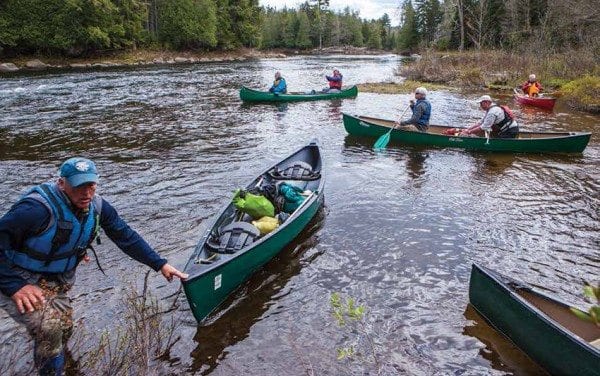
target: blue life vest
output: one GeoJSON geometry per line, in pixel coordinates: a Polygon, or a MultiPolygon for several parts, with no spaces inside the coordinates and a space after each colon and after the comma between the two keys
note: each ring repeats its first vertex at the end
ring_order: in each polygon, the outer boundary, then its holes
{"type": "Polygon", "coordinates": [[[51,215],[48,225],[41,233],[26,239],[21,250],[5,250],[6,257],[16,265],[30,271],[41,273],[63,273],[74,269],[85,255],[87,249],[98,234],[99,228],[99,218],[101,210],[101,200],[100,196],[94,196],[88,212],[80,222],[75,215],[69,205],[62,196],[56,184],[52,183],[45,183],[31,189],[22,199],[31,198],[44,204],[49,210],[51,215]]]}
{"type": "Polygon", "coordinates": [[[430,102],[425,99],[421,99],[417,100],[414,107],[413,108],[413,113],[415,108],[421,103],[424,103],[426,106],[426,108],[420,119],[416,122],[420,125],[424,126],[428,126],[431,113],[431,106],[430,102]]]}

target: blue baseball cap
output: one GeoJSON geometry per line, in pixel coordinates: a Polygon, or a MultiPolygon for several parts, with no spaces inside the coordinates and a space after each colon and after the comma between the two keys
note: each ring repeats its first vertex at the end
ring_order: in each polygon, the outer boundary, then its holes
{"type": "Polygon", "coordinates": [[[89,159],[78,157],[68,159],[62,164],[59,171],[61,177],[66,179],[70,186],[76,187],[86,183],[98,183],[99,178],[95,164],[89,159]]]}

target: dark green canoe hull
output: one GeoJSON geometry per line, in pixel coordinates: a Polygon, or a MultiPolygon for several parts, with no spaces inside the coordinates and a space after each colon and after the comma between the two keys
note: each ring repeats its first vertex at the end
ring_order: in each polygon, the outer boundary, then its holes
{"type": "MultiPolygon", "coordinates": [[[[459,148],[472,150],[499,152],[536,153],[582,153],[591,138],[591,133],[566,132],[562,133],[554,132],[522,132],[518,139],[504,139],[494,138],[487,140],[483,137],[466,137],[429,133],[424,133],[413,130],[409,127],[403,127],[392,130],[390,137],[391,142],[419,145],[459,148]],[[530,139],[528,135],[536,135],[530,139]]],[[[390,127],[380,124],[380,122],[389,122],[389,120],[379,119],[349,115],[344,113],[343,120],[346,131],[351,135],[376,139],[389,131],[390,127]]],[[[452,128],[435,126],[437,128],[452,128]]]]}
{"type": "MultiPolygon", "coordinates": [[[[594,347],[568,330],[518,294],[516,290],[523,290],[553,305],[558,309],[567,310],[569,305],[535,291],[524,283],[512,280],[481,266],[473,265],[470,278],[469,295],[470,303],[482,317],[496,329],[507,337],[531,358],[554,375],[586,375],[591,376],[600,375],[600,349],[594,347]]],[[[573,314],[573,319],[577,320],[573,314]]]]}
{"type": "Polygon", "coordinates": [[[284,102],[303,101],[326,100],[332,99],[353,98],[357,96],[358,92],[357,86],[352,86],[351,88],[345,89],[338,93],[325,93],[317,92],[313,94],[311,93],[294,93],[280,94],[276,95],[272,93],[268,92],[259,91],[243,87],[240,90],[240,97],[242,101],[251,102],[284,102]]]}
{"type": "MultiPolygon", "coordinates": [[[[314,217],[323,203],[324,198],[323,194],[324,178],[322,177],[317,181],[311,182],[312,194],[304,202],[280,227],[269,234],[264,236],[250,246],[233,254],[215,254],[208,251],[206,245],[211,230],[219,226],[219,222],[231,212],[233,206],[227,205],[217,218],[198,245],[194,253],[183,270],[191,276],[183,284],[184,290],[193,313],[197,321],[201,322],[213,311],[239,286],[245,281],[258,269],[274,257],[300,234],[314,217]],[[198,254],[204,254],[203,259],[212,254],[217,256],[216,262],[204,265],[196,262],[198,254]]],[[[312,165],[321,167],[320,155],[312,157],[312,165]]],[[[247,186],[253,186],[260,176],[247,186]]]]}

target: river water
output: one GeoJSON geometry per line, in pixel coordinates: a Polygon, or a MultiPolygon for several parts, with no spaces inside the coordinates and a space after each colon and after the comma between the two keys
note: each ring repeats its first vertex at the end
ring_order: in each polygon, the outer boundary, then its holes
{"type": "MultiPolygon", "coordinates": [[[[247,282],[202,327],[196,324],[183,294],[175,295],[180,307],[174,314],[180,339],[171,350],[168,368],[175,373],[226,375],[337,375],[362,374],[457,375],[536,375],[544,371],[481,320],[468,304],[469,271],[474,261],[540,287],[567,301],[587,307],[582,295],[582,280],[598,281],[600,262],[600,135],[597,116],[572,111],[559,101],[553,112],[518,107],[509,97],[495,97],[513,107],[524,129],[543,130],[592,131],[592,139],[584,153],[573,155],[534,155],[492,154],[390,144],[384,152],[373,152],[372,141],[348,137],[341,122],[343,112],[386,118],[395,118],[407,105],[411,93],[388,95],[362,93],[354,100],[249,105],[239,102],[239,86],[267,88],[275,70],[281,70],[291,91],[324,87],[324,75],[336,67],[343,72],[346,84],[398,80],[394,72],[401,60],[392,56],[362,56],[296,57],[246,62],[147,67],[136,69],[18,76],[0,79],[0,210],[3,214],[29,186],[54,178],[61,161],[76,154],[95,159],[102,175],[99,193],[173,265],[182,268],[210,218],[228,201],[233,190],[251,180],[256,174],[315,137],[321,141],[326,178],[325,206],[309,229],[247,282]],[[367,307],[363,322],[340,328],[331,314],[330,298],[334,291],[367,307]],[[337,349],[354,346],[358,353],[353,359],[336,360],[337,349]]],[[[105,328],[115,333],[126,311],[121,297],[131,283],[139,287],[147,268],[131,260],[106,239],[98,249],[107,278],[92,263],[81,266],[73,293],[78,330],[96,333],[105,328]]],[[[432,123],[470,125],[482,115],[473,100],[485,92],[458,93],[434,90],[428,97],[433,105],[432,123]]],[[[150,274],[151,292],[169,306],[180,283],[167,284],[158,273],[150,274]]],[[[13,321],[1,312],[0,339],[31,351],[13,321]]]]}

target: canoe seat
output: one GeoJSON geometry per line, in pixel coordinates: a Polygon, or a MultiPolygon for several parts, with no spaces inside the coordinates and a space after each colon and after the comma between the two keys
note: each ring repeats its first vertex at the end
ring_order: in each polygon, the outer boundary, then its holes
{"type": "Polygon", "coordinates": [[[281,169],[277,165],[273,170],[269,171],[269,175],[274,179],[279,180],[303,180],[307,181],[316,180],[320,178],[320,171],[313,171],[312,166],[304,161],[295,161],[281,169]]]}
{"type": "Polygon", "coordinates": [[[245,222],[233,222],[221,229],[218,237],[211,237],[206,243],[207,246],[216,252],[221,253],[234,253],[251,244],[260,236],[260,232],[256,227],[249,223],[245,222]]]}
{"type": "Polygon", "coordinates": [[[600,338],[597,338],[597,339],[590,342],[591,345],[595,347],[600,349],[600,338]]]}

